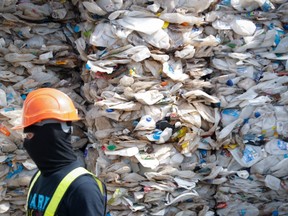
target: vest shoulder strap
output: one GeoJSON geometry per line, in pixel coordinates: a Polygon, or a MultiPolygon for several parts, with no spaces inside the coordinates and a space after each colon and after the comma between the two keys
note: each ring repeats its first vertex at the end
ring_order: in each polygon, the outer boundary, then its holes
{"type": "Polygon", "coordinates": [[[78,177],[85,174],[91,174],[95,179],[99,187],[102,194],[103,196],[104,194],[104,187],[101,181],[93,174],[88,171],[84,168],[82,167],[78,167],[73,170],[64,177],[56,189],[45,211],[44,216],[54,216],[59,204],[65,193],[73,181],[78,177]]]}
{"type": "Polygon", "coordinates": [[[26,211],[29,207],[28,205],[29,203],[29,199],[31,191],[31,190],[33,187],[35,183],[39,177],[41,173],[40,171],[36,171],[38,172],[35,174],[33,179],[31,183],[30,184],[28,191],[26,202],[25,209],[26,211]]]}

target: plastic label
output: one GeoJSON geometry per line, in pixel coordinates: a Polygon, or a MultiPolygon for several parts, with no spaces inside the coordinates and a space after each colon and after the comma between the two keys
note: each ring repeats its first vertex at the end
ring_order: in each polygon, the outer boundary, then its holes
{"type": "Polygon", "coordinates": [[[234,109],[226,109],[222,111],[222,113],[227,115],[235,117],[239,117],[239,111],[234,109]]]}
{"type": "Polygon", "coordinates": [[[129,68],[129,75],[131,76],[135,76],[136,74],[136,69],[135,68],[131,68],[130,70],[129,68]]]}
{"type": "Polygon", "coordinates": [[[278,31],[275,35],[275,37],[274,41],[276,46],[279,44],[281,39],[279,34],[278,31]]]}
{"type": "Polygon", "coordinates": [[[265,2],[261,7],[264,12],[267,12],[271,10],[271,4],[270,6],[269,2],[265,1],[265,2]]]}
{"type": "Polygon", "coordinates": [[[254,160],[257,156],[257,151],[251,147],[250,146],[246,146],[246,147],[243,152],[243,160],[247,163],[248,163],[254,160]]]}
{"type": "Polygon", "coordinates": [[[162,27],[164,29],[168,28],[169,24],[170,23],[165,21],[162,27]]]}
{"type": "Polygon", "coordinates": [[[220,3],[221,5],[230,6],[231,4],[231,0],[222,0],[220,3]]]}
{"type": "Polygon", "coordinates": [[[240,73],[245,73],[246,71],[246,67],[237,67],[237,72],[240,73]]]}
{"type": "Polygon", "coordinates": [[[189,145],[189,141],[186,141],[182,143],[181,146],[183,150],[187,149],[189,145]]]}
{"type": "Polygon", "coordinates": [[[107,146],[107,149],[110,151],[114,151],[117,147],[115,145],[111,144],[107,146]]]}
{"type": "Polygon", "coordinates": [[[7,112],[15,110],[15,108],[13,107],[8,107],[3,109],[5,113],[6,112],[7,112]]]}
{"type": "Polygon", "coordinates": [[[262,77],[263,79],[263,71],[257,71],[254,75],[254,80],[257,82],[259,82],[262,77]]]}
{"type": "Polygon", "coordinates": [[[222,209],[227,207],[227,203],[225,202],[221,202],[217,204],[216,208],[218,209],[222,209]]]}
{"type": "Polygon", "coordinates": [[[288,150],[288,144],[287,146],[288,143],[287,143],[283,141],[278,139],[277,142],[277,144],[280,150],[288,150]]]}
{"type": "Polygon", "coordinates": [[[15,175],[20,173],[21,171],[22,173],[23,167],[20,163],[16,163],[17,167],[16,170],[13,170],[8,173],[6,177],[6,179],[10,179],[15,175]]]}
{"type": "Polygon", "coordinates": [[[65,65],[69,62],[67,60],[56,60],[56,65],[65,65]]]}
{"type": "Polygon", "coordinates": [[[199,149],[199,151],[200,155],[199,153],[200,159],[200,163],[206,163],[206,161],[207,160],[203,159],[207,157],[207,150],[201,149],[199,149]]]}
{"type": "Polygon", "coordinates": [[[7,93],[6,98],[7,98],[7,102],[13,102],[14,101],[14,97],[12,93],[7,93]]]}
{"type": "Polygon", "coordinates": [[[11,133],[10,132],[5,126],[1,125],[0,126],[0,132],[4,134],[6,136],[10,136],[11,133]]]}
{"type": "Polygon", "coordinates": [[[85,66],[86,69],[89,70],[91,69],[90,65],[87,63],[85,66]]]}

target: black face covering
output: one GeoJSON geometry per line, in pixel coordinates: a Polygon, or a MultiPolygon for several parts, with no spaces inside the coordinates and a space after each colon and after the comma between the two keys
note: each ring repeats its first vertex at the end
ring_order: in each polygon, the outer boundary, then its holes
{"type": "Polygon", "coordinates": [[[38,126],[34,125],[28,127],[24,129],[24,133],[32,132],[35,135],[30,139],[25,139],[23,144],[28,153],[33,160],[36,164],[39,169],[44,175],[48,175],[71,163],[75,161],[77,157],[76,156],[73,151],[71,143],[71,130],[67,133],[63,131],[60,123],[49,123],[42,126],[38,126]]]}

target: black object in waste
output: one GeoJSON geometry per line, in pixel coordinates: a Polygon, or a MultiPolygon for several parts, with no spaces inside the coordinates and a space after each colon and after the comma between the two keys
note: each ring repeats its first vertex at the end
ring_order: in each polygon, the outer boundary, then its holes
{"type": "Polygon", "coordinates": [[[167,120],[160,120],[156,122],[156,129],[159,129],[163,131],[164,130],[166,129],[164,128],[172,128],[174,131],[174,125],[170,124],[167,120]]]}

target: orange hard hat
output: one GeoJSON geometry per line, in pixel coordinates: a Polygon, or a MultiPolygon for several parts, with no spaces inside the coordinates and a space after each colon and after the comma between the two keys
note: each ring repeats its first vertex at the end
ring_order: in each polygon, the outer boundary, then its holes
{"type": "Polygon", "coordinates": [[[80,119],[77,110],[74,105],[70,97],[64,93],[56,89],[52,88],[40,88],[29,93],[23,104],[22,124],[14,127],[11,129],[21,129],[41,121],[49,119],[54,119],[62,121],[75,121],[80,119]]]}

